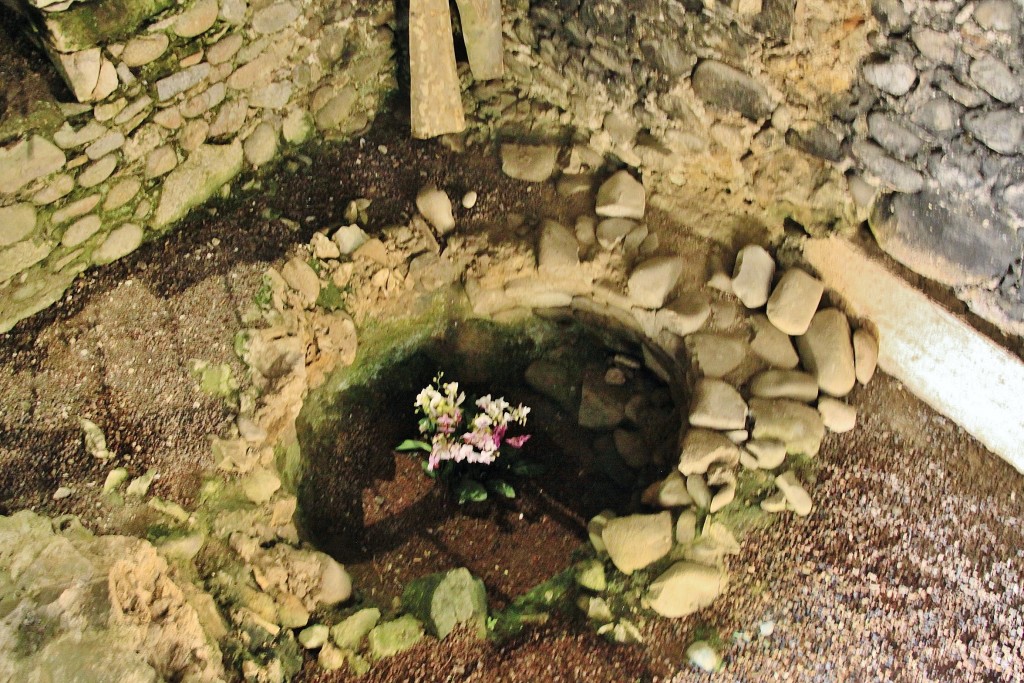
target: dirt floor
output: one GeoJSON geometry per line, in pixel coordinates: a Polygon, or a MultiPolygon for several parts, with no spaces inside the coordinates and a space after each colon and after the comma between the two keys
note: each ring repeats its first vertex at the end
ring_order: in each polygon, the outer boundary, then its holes
{"type": "MultiPolygon", "coordinates": [[[[455,634],[442,644],[432,640],[375,666],[363,681],[677,681],[710,679],[688,667],[681,649],[696,634],[721,640],[727,664],[714,680],[873,681],[1024,681],[1024,478],[887,377],[878,376],[867,388],[857,388],[849,399],[860,410],[860,425],[850,434],[829,436],[822,449],[819,479],[810,485],[817,509],[805,520],[784,515],[771,529],[746,537],[726,596],[706,611],[681,621],[651,620],[642,625],[644,645],[613,646],[576,623],[555,620],[499,647],[455,634]]],[[[289,245],[306,241],[314,229],[338,226],[348,200],[364,196],[373,199],[369,222],[374,230],[405,220],[424,181],[437,182],[454,195],[467,188],[482,194],[475,212],[458,216],[469,230],[478,222],[564,210],[552,189],[534,190],[501,176],[495,156],[487,149],[460,156],[435,143],[411,142],[398,117],[384,121],[354,143],[309,148],[283,161],[273,177],[193,215],[175,233],[104,269],[86,274],[59,303],[0,337],[0,514],[27,507],[51,514],[75,513],[97,532],[133,531],[139,524],[101,502],[102,475],[112,466],[85,453],[77,418],[85,416],[103,427],[117,461],[135,476],[152,467],[161,473],[152,493],[191,506],[203,471],[211,466],[208,435],[224,431],[230,414],[218,400],[200,393],[188,367],[193,359],[230,364],[241,373],[231,343],[267,265],[281,262],[289,245]],[[52,495],[60,485],[75,489],[72,496],[55,502],[52,495]]],[[[344,674],[323,674],[310,663],[300,678],[311,681],[351,680],[344,674]]]]}

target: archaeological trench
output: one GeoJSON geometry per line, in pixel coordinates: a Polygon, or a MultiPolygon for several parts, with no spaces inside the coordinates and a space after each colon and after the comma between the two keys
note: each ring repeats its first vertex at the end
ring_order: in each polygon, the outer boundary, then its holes
{"type": "Polygon", "coordinates": [[[1024,10],[1017,0],[406,0],[0,0],[0,682],[413,681],[1024,681],[1024,369],[1024,10]],[[461,503],[396,445],[418,433],[413,401],[438,372],[476,397],[488,394],[531,406],[523,454],[534,466],[513,472],[514,497],[461,503]]]}

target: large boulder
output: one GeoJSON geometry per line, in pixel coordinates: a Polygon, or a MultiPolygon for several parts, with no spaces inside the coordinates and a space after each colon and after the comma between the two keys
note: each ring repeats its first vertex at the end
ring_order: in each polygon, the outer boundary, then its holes
{"type": "Polygon", "coordinates": [[[627,575],[645,567],[663,557],[671,550],[673,535],[671,514],[665,511],[660,513],[647,515],[640,514],[614,518],[607,521],[601,534],[603,543],[612,561],[619,570],[627,575]]]}
{"type": "Polygon", "coordinates": [[[483,633],[487,611],[486,591],[483,582],[475,577],[465,567],[446,572],[432,574],[412,581],[405,588],[402,598],[402,605],[411,614],[417,617],[427,626],[428,630],[440,639],[444,639],[456,626],[466,623],[474,625],[479,633],[483,633]]]}
{"type": "Polygon", "coordinates": [[[674,564],[654,581],[648,589],[647,601],[652,610],[665,617],[678,618],[690,615],[710,605],[728,586],[728,576],[725,571],[716,567],[685,561],[674,564]]]}

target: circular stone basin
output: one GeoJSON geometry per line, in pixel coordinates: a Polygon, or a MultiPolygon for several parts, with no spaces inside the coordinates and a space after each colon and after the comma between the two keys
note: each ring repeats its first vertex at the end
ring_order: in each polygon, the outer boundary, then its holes
{"type": "Polygon", "coordinates": [[[486,583],[490,605],[499,608],[574,563],[574,554],[587,541],[587,521],[603,509],[624,510],[634,506],[643,488],[678,459],[679,396],[644,366],[640,345],[626,334],[555,316],[548,318],[531,317],[506,325],[480,320],[460,320],[374,330],[357,364],[339,371],[307,398],[297,423],[302,459],[296,475],[300,518],[304,533],[314,544],[346,565],[363,597],[377,604],[389,604],[412,578],[464,566],[486,583]],[[445,381],[459,381],[468,409],[475,398],[488,394],[532,407],[525,432],[532,435],[521,455],[543,467],[543,473],[513,480],[517,497],[459,505],[445,487],[424,475],[419,454],[398,453],[393,449],[401,440],[418,437],[414,398],[441,371],[445,381]]]}

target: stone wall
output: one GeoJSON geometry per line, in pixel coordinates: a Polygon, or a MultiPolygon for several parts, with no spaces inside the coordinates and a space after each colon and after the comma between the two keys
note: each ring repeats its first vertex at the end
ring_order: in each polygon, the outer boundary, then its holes
{"type": "MultiPolygon", "coordinates": [[[[1024,169],[1019,154],[1024,136],[1024,114],[1020,114],[1020,8],[1010,0],[934,3],[897,0],[840,0],[826,4],[784,0],[736,0],[730,4],[689,0],[513,0],[503,3],[505,77],[475,82],[467,65],[459,64],[468,133],[448,138],[449,144],[484,143],[513,137],[561,141],[570,154],[568,171],[586,174],[611,160],[637,170],[656,207],[670,211],[696,232],[731,246],[747,241],[777,242],[788,227],[814,234],[851,232],[868,218],[881,246],[908,267],[953,289],[979,313],[1017,335],[1024,331],[1023,242],[1017,228],[1024,213],[1024,169]]],[[[110,10],[129,0],[22,5],[79,98],[91,104],[63,106],[64,124],[27,132],[0,152],[0,284],[0,331],[57,299],[78,272],[119,257],[179,219],[246,167],[260,167],[274,157],[280,143],[299,144],[315,130],[327,136],[351,134],[371,122],[384,92],[396,88],[394,51],[405,43],[406,17],[391,2],[334,0],[200,0],[167,9],[163,0],[147,0],[122,11],[124,25],[109,25],[110,10]],[[89,8],[108,8],[91,22],[80,19],[89,8]]]]}
{"type": "Polygon", "coordinates": [[[856,0],[800,5],[784,0],[727,4],[654,0],[615,1],[611,0],[520,0],[505,4],[506,80],[516,84],[512,91],[496,83],[471,84],[467,106],[476,139],[514,135],[561,136],[578,144],[576,170],[599,164],[604,153],[640,170],[655,205],[673,211],[697,232],[729,243],[738,228],[760,242],[779,238],[788,218],[816,232],[847,227],[859,220],[844,177],[841,127],[834,124],[830,113],[856,81],[858,63],[868,49],[866,6],[856,0]]]}
{"type": "Polygon", "coordinates": [[[174,6],[162,1],[88,0],[84,2],[19,7],[31,17],[42,42],[81,103],[61,105],[58,117],[27,117],[24,128],[0,150],[0,331],[57,300],[77,275],[92,266],[115,261],[170,227],[192,208],[206,201],[245,169],[270,163],[282,145],[298,145],[312,135],[346,136],[369,125],[386,94],[395,88],[391,3],[381,2],[262,0],[197,0],[174,6]]]}
{"type": "Polygon", "coordinates": [[[852,152],[870,185],[855,181],[863,202],[873,201],[872,230],[884,250],[917,272],[950,287],[978,313],[1015,334],[1024,334],[1024,293],[1021,264],[1024,253],[1024,234],[1019,230],[1024,214],[1024,116],[1021,112],[1022,79],[1021,8],[1011,0],[929,3],[875,0],[880,30],[872,42],[875,51],[864,64],[863,77],[851,99],[857,105],[837,113],[851,123],[852,152]]]}

